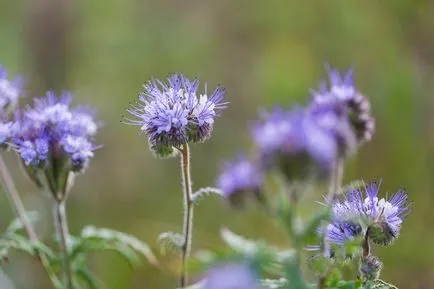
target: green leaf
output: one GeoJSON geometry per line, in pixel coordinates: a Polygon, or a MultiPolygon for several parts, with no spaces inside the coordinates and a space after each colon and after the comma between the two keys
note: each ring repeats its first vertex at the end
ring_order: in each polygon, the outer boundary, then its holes
{"type": "Polygon", "coordinates": [[[305,244],[311,244],[316,243],[318,235],[317,231],[323,221],[328,220],[330,217],[330,209],[328,208],[324,208],[314,215],[308,222],[303,229],[303,230],[299,237],[304,243],[305,244]]]}
{"type": "Polygon", "coordinates": [[[15,234],[10,234],[4,239],[0,240],[0,248],[1,252],[0,259],[6,258],[8,254],[10,249],[14,249],[16,250],[25,252],[33,256],[35,256],[35,251],[31,241],[22,236],[15,234]]]}
{"type": "Polygon", "coordinates": [[[194,193],[192,195],[192,200],[194,204],[197,204],[206,197],[209,196],[216,196],[220,198],[223,198],[223,193],[220,189],[212,187],[206,187],[200,189],[194,193]]]}
{"type": "Polygon", "coordinates": [[[266,289],[279,289],[288,288],[289,284],[288,280],[284,278],[279,278],[281,279],[262,279],[260,280],[261,288],[266,289]]]}
{"type": "Polygon", "coordinates": [[[98,289],[99,287],[99,285],[97,284],[101,283],[94,274],[87,269],[85,268],[76,268],[74,273],[75,273],[76,278],[83,282],[87,285],[88,288],[93,289],[98,289]]]}
{"type": "Polygon", "coordinates": [[[143,256],[153,265],[157,266],[158,262],[155,256],[149,246],[132,235],[109,229],[103,228],[96,228],[93,226],[87,226],[82,230],[81,237],[74,241],[74,245],[71,254],[72,258],[76,258],[81,254],[91,250],[112,250],[116,251],[126,258],[132,265],[138,263],[138,259],[136,255],[136,252],[143,256]]]}
{"type": "Polygon", "coordinates": [[[374,281],[371,287],[369,288],[374,289],[398,289],[397,287],[391,284],[387,283],[386,282],[379,279],[374,281]]]}
{"type": "Polygon", "coordinates": [[[263,269],[267,272],[273,274],[280,272],[285,263],[292,262],[295,258],[295,249],[280,249],[269,245],[263,241],[257,241],[249,240],[232,232],[226,228],[222,228],[221,234],[224,241],[230,248],[242,256],[243,258],[251,261],[254,267],[263,269]]]}
{"type": "Polygon", "coordinates": [[[241,236],[234,233],[227,228],[223,228],[221,231],[221,235],[224,242],[232,249],[244,255],[249,256],[255,255],[260,250],[266,247],[266,243],[262,241],[255,241],[249,240],[241,236]]]}
{"type": "Polygon", "coordinates": [[[161,253],[164,255],[169,251],[176,252],[180,252],[184,243],[184,239],[182,235],[177,233],[171,232],[165,232],[161,234],[160,234],[157,240],[160,246],[161,253]]]}
{"type": "MultiPolygon", "coordinates": [[[[5,233],[6,235],[15,233],[18,231],[23,229],[23,224],[20,218],[15,218],[10,224],[6,230],[5,233]]],[[[39,213],[35,211],[29,211],[31,212],[26,212],[25,215],[27,219],[30,223],[34,223],[34,222],[38,221],[39,217],[39,213]]]]}
{"type": "Polygon", "coordinates": [[[285,276],[286,278],[289,282],[289,287],[287,288],[296,289],[309,289],[311,288],[306,282],[303,278],[303,276],[297,264],[297,260],[294,259],[289,262],[286,263],[284,269],[285,276]]]}

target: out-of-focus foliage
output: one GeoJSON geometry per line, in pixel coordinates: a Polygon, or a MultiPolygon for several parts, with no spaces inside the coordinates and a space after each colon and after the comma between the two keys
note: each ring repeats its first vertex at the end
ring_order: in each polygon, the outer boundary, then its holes
{"type": "MultiPolygon", "coordinates": [[[[204,145],[192,147],[193,176],[196,188],[212,184],[221,158],[231,157],[248,143],[248,124],[260,107],[275,104],[288,105],[305,99],[307,91],[323,73],[321,66],[325,61],[339,67],[354,66],[357,86],[370,98],[379,129],[373,139],[347,169],[346,179],[367,179],[382,177],[387,180],[385,189],[405,186],[414,205],[412,213],[403,225],[402,235],[394,245],[386,250],[381,247],[373,249],[386,265],[382,273],[385,280],[391,280],[400,288],[434,288],[434,249],[428,245],[434,242],[432,204],[434,191],[431,184],[434,168],[434,102],[432,96],[434,81],[434,2],[399,0],[393,1],[284,1],[174,1],[166,0],[26,1],[3,1],[0,5],[0,62],[13,73],[23,73],[28,85],[26,103],[35,95],[41,95],[49,88],[71,90],[78,99],[98,108],[98,115],[104,122],[98,142],[105,145],[96,154],[87,174],[78,178],[68,205],[71,233],[76,235],[84,224],[90,223],[131,233],[157,247],[156,237],[162,230],[179,231],[182,194],[177,180],[179,173],[175,160],[161,161],[153,158],[147,147],[146,138],[119,123],[124,107],[137,96],[141,83],[152,76],[163,77],[169,72],[178,71],[210,81],[211,86],[221,82],[227,89],[230,106],[217,121],[212,139],[204,145]]],[[[217,198],[207,198],[196,211],[195,242],[192,247],[214,249],[222,245],[219,235],[220,226],[229,224],[235,231],[251,236],[266,235],[271,244],[284,245],[282,236],[270,226],[270,219],[253,209],[242,213],[229,211],[217,198]]],[[[109,288],[169,288],[175,282],[179,256],[168,254],[163,259],[164,272],[146,264],[131,273],[127,263],[115,255],[106,257],[95,255],[89,263],[109,288]]],[[[22,174],[14,156],[7,159],[28,208],[42,213],[38,230],[47,239],[51,230],[48,220],[51,213],[49,199],[36,197],[36,189],[22,174]]],[[[5,270],[18,288],[47,288],[47,282],[38,264],[14,253],[5,270]]],[[[6,198],[0,194],[0,223],[4,232],[12,217],[6,198]]]]}

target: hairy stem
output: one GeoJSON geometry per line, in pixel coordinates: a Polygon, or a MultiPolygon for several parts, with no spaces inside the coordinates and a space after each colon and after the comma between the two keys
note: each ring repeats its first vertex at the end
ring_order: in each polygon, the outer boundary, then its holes
{"type": "Polygon", "coordinates": [[[342,182],[344,170],[344,164],[343,159],[340,158],[336,160],[330,179],[328,192],[326,200],[327,204],[331,204],[336,197],[337,197],[337,193],[341,186],[342,186],[342,182]]]}
{"type": "Polygon", "coordinates": [[[182,180],[184,200],[183,202],[184,208],[183,233],[183,243],[181,255],[181,260],[182,264],[180,278],[180,285],[182,289],[187,285],[188,281],[187,270],[187,262],[190,254],[192,239],[193,217],[193,208],[194,206],[192,196],[192,186],[190,168],[190,150],[188,144],[184,144],[181,153],[181,162],[182,180]]]}
{"type": "MultiPolygon", "coordinates": [[[[0,154],[0,171],[3,181],[4,188],[12,207],[13,207],[16,217],[19,218],[28,237],[31,242],[39,242],[38,237],[31,223],[27,218],[26,211],[22,202],[11,175],[4,161],[2,156],[0,154]]],[[[61,286],[60,281],[51,269],[49,261],[44,254],[41,254],[37,249],[36,255],[46,271],[48,276],[55,288],[60,288],[61,286]]]]}
{"type": "Polygon", "coordinates": [[[67,219],[66,215],[65,202],[62,200],[55,200],[54,205],[54,221],[56,234],[59,241],[59,245],[60,253],[62,257],[63,265],[63,271],[66,289],[73,289],[73,285],[72,276],[71,266],[69,258],[69,245],[68,247],[69,233],[67,219]]]}
{"type": "MultiPolygon", "coordinates": [[[[326,197],[326,204],[330,207],[337,196],[338,191],[342,185],[342,182],[344,170],[344,163],[342,158],[338,158],[335,162],[330,178],[328,190],[328,193],[326,197]]],[[[329,247],[327,243],[326,232],[327,227],[327,223],[325,221],[322,227],[323,234],[321,245],[321,250],[325,256],[329,247]]],[[[318,288],[321,289],[325,288],[326,276],[327,274],[320,276],[318,282],[318,288]]]]}
{"type": "Polygon", "coordinates": [[[366,257],[370,255],[370,251],[369,234],[369,229],[368,229],[365,235],[362,245],[363,253],[363,257],[366,257]]]}

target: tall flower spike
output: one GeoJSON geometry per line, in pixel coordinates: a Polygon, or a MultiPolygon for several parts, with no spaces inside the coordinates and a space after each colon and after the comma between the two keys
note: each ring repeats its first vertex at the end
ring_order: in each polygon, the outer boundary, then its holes
{"type": "Polygon", "coordinates": [[[390,199],[378,197],[379,186],[375,181],[359,189],[351,189],[346,195],[344,200],[336,201],[333,206],[334,218],[344,222],[350,221],[359,223],[364,229],[374,243],[386,245],[390,244],[392,241],[398,237],[403,220],[410,210],[410,206],[407,200],[407,194],[401,190],[395,193],[390,199]]]}
{"type": "Polygon", "coordinates": [[[96,147],[93,142],[93,137],[98,127],[93,118],[91,113],[82,108],[70,109],[70,103],[73,97],[68,93],[64,93],[58,99],[53,92],[48,92],[45,98],[35,99],[33,106],[28,106],[17,118],[14,124],[17,128],[13,138],[13,145],[21,158],[24,164],[32,174],[32,179],[35,179],[35,172],[43,172],[49,179],[48,181],[52,189],[60,190],[66,180],[69,172],[83,172],[87,167],[89,161],[93,156],[93,152],[96,147]]]}
{"type": "Polygon", "coordinates": [[[134,119],[125,118],[127,124],[138,125],[147,136],[150,144],[150,148],[160,156],[168,156],[172,154],[174,148],[180,148],[182,144],[193,142],[202,142],[211,136],[214,120],[221,110],[225,108],[227,103],[223,101],[225,90],[219,86],[208,96],[206,89],[203,94],[198,94],[199,80],[191,80],[180,74],[173,74],[168,77],[167,83],[157,80],[148,81],[144,86],[144,90],[133,104],[126,111],[134,117],[134,119]]]}
{"type": "Polygon", "coordinates": [[[0,111],[2,116],[8,112],[13,111],[16,106],[18,102],[18,99],[20,95],[22,90],[21,79],[17,78],[10,80],[7,78],[7,74],[5,69],[0,66],[0,111]]]}
{"type": "Polygon", "coordinates": [[[250,195],[260,201],[262,198],[261,193],[261,189],[263,182],[263,177],[262,173],[257,166],[248,160],[244,156],[240,156],[235,161],[225,164],[221,173],[217,179],[217,187],[223,191],[224,197],[228,199],[233,205],[238,205],[242,204],[243,200],[250,195]]]}
{"type": "Polygon", "coordinates": [[[348,70],[343,76],[337,70],[327,67],[330,82],[322,81],[317,89],[312,91],[313,101],[312,105],[332,103],[343,103],[347,108],[347,113],[353,128],[357,136],[358,142],[361,143],[368,141],[371,139],[375,129],[375,121],[370,110],[370,104],[367,98],[356,89],[353,83],[353,75],[352,70],[348,70]]]}
{"type": "Polygon", "coordinates": [[[277,109],[264,117],[262,121],[258,122],[253,126],[252,135],[257,146],[265,166],[270,167],[276,166],[290,179],[299,178],[303,178],[315,172],[319,172],[318,176],[327,176],[332,168],[336,158],[342,155],[346,155],[352,151],[355,143],[355,136],[344,113],[341,106],[333,104],[323,104],[304,109],[298,108],[292,111],[286,111],[277,109]]]}

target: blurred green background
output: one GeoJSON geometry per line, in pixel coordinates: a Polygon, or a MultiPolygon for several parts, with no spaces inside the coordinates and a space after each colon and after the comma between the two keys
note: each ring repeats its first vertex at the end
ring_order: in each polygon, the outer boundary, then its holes
{"type": "MultiPolygon", "coordinates": [[[[383,192],[405,187],[414,203],[412,212],[404,224],[401,236],[392,247],[374,249],[385,263],[383,278],[403,288],[434,288],[434,215],[433,211],[434,141],[434,1],[423,0],[365,1],[310,0],[298,1],[276,0],[272,1],[126,0],[29,0],[1,1],[0,5],[0,62],[10,73],[23,75],[27,81],[26,102],[50,88],[71,90],[76,96],[76,103],[83,102],[98,108],[98,116],[104,124],[97,139],[104,147],[97,152],[88,172],[78,178],[68,206],[71,233],[78,233],[81,227],[88,223],[132,233],[147,241],[157,250],[156,237],[164,230],[180,231],[182,222],[180,176],[177,160],[158,160],[148,151],[146,138],[140,134],[138,128],[121,125],[121,116],[129,101],[135,98],[143,82],[153,76],[161,78],[172,72],[182,72],[189,76],[198,76],[212,87],[221,82],[226,88],[230,106],[217,121],[213,137],[206,144],[193,146],[193,175],[195,188],[213,184],[221,160],[232,157],[239,151],[250,147],[248,126],[261,107],[269,108],[276,104],[288,106],[296,102],[306,103],[309,92],[325,74],[324,63],[340,68],[353,67],[358,88],[370,98],[378,128],[373,140],[347,165],[345,180],[383,178],[383,192]]],[[[263,236],[278,245],[284,245],[282,236],[270,227],[270,220],[253,208],[237,212],[231,211],[217,199],[208,199],[197,209],[194,234],[194,248],[215,248],[221,245],[219,230],[223,225],[251,237],[263,236]]],[[[91,257],[91,266],[98,272],[109,289],[140,288],[175,288],[177,260],[174,256],[163,257],[164,271],[157,270],[146,263],[138,269],[132,271],[125,262],[114,254],[97,254],[91,257]]],[[[4,270],[14,282],[17,289],[49,288],[42,270],[36,261],[15,253],[4,270]]],[[[45,221],[40,223],[39,231],[48,239],[51,228],[49,217],[51,213],[49,198],[43,197],[21,173],[14,155],[8,153],[7,160],[28,208],[41,211],[45,221]]],[[[5,228],[12,216],[6,197],[0,194],[0,226],[5,228]]]]}

